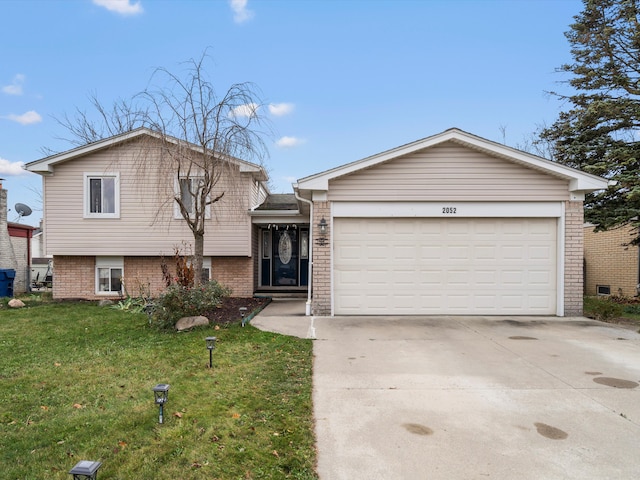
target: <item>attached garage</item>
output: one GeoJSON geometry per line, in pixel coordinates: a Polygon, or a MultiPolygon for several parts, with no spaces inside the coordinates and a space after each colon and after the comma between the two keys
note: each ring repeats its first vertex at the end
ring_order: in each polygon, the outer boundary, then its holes
{"type": "Polygon", "coordinates": [[[311,203],[312,281],[312,308],[315,315],[582,315],[583,205],[585,193],[607,188],[607,180],[481,138],[457,129],[451,130],[299,180],[295,188],[297,196],[311,203]]]}
{"type": "Polygon", "coordinates": [[[555,314],[557,302],[557,218],[335,218],[334,223],[334,298],[336,315],[357,315],[482,314],[487,315],[524,314],[555,314]]]}

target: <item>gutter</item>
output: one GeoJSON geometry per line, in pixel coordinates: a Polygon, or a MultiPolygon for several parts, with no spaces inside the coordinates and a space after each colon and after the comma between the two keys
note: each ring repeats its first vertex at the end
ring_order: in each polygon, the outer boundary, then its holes
{"type": "Polygon", "coordinates": [[[302,201],[310,205],[310,210],[309,233],[309,241],[308,245],[309,251],[308,285],[308,296],[305,309],[305,315],[310,317],[311,313],[312,287],[313,256],[313,208],[313,202],[304,198],[300,197],[298,193],[297,185],[294,185],[294,195],[297,200],[302,201]]]}

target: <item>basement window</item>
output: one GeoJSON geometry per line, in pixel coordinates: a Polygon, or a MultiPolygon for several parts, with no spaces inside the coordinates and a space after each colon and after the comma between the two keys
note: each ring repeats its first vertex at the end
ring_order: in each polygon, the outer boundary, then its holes
{"type": "Polygon", "coordinates": [[[103,295],[120,295],[122,291],[122,283],[124,264],[123,257],[96,257],[96,293],[103,295]]]}
{"type": "Polygon", "coordinates": [[[597,291],[597,295],[610,295],[611,293],[611,289],[609,285],[597,285],[596,288],[597,291]]]}

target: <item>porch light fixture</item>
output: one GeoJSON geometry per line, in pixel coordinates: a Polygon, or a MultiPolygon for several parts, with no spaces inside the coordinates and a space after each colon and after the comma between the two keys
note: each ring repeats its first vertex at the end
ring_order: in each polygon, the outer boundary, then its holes
{"type": "Polygon", "coordinates": [[[215,344],[217,339],[217,337],[213,336],[209,337],[204,338],[206,342],[206,346],[209,351],[209,368],[212,368],[212,353],[215,348],[215,344]]]}
{"type": "Polygon", "coordinates": [[[242,325],[243,328],[245,325],[245,316],[247,311],[247,307],[240,307],[239,310],[241,315],[242,321],[241,325],[242,325]]]}
{"type": "Polygon", "coordinates": [[[159,405],[159,423],[163,425],[163,405],[167,402],[168,398],[168,393],[170,385],[168,384],[158,384],[153,388],[155,403],[159,405]]]}
{"type": "Polygon", "coordinates": [[[326,235],[327,233],[327,229],[328,227],[327,222],[323,216],[318,225],[320,235],[326,235]]]}
{"type": "Polygon", "coordinates": [[[68,473],[73,476],[73,480],[95,480],[97,477],[97,470],[101,467],[102,463],[98,461],[94,461],[82,460],[77,463],[68,473]]]}

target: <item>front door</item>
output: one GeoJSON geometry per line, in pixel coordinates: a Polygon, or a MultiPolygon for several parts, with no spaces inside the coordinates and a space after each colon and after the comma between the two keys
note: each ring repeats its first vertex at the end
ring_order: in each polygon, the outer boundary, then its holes
{"type": "Polygon", "coordinates": [[[296,225],[279,225],[278,227],[261,229],[261,240],[260,287],[267,287],[304,287],[308,286],[309,264],[309,229],[305,226],[301,227],[296,225]]]}

